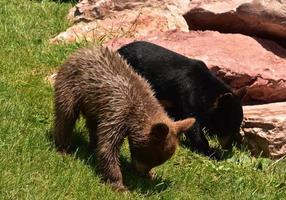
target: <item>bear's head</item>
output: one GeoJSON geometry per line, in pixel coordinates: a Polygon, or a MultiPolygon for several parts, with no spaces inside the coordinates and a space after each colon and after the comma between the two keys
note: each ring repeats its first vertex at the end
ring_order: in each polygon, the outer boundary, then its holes
{"type": "Polygon", "coordinates": [[[215,102],[209,112],[207,116],[209,116],[205,120],[205,125],[210,133],[211,134],[216,134],[221,145],[225,149],[231,149],[234,141],[238,142],[240,137],[239,133],[241,124],[243,119],[243,113],[241,101],[241,97],[245,94],[244,90],[233,93],[229,92],[223,94],[216,98],[215,102]]]}
{"type": "Polygon", "coordinates": [[[184,132],[188,130],[192,127],[195,122],[195,118],[187,118],[187,119],[174,122],[170,120],[154,123],[151,125],[149,129],[145,139],[140,141],[140,138],[136,143],[136,145],[132,144],[130,146],[132,161],[133,165],[137,171],[143,174],[147,174],[152,168],[159,165],[163,163],[170,158],[174,153],[178,144],[179,140],[179,134],[184,132]]]}

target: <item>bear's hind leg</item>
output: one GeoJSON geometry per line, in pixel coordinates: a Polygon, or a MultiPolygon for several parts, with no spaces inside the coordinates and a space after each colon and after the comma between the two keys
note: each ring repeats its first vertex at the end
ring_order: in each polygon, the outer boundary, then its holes
{"type": "Polygon", "coordinates": [[[63,108],[63,106],[56,105],[55,118],[54,138],[57,149],[63,153],[69,153],[72,149],[71,142],[73,129],[77,118],[78,118],[79,114],[79,109],[73,108],[63,108]]]}

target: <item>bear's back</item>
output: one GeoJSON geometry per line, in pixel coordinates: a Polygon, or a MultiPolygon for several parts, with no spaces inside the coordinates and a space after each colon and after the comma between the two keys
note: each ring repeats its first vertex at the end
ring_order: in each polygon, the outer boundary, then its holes
{"type": "Polygon", "coordinates": [[[92,47],[90,48],[83,48],[71,55],[63,65],[58,74],[58,77],[55,84],[57,88],[66,88],[66,90],[71,90],[81,103],[81,107],[86,115],[91,115],[96,114],[108,119],[117,118],[123,119],[132,112],[135,115],[143,116],[158,109],[158,104],[150,85],[127,64],[117,53],[112,52],[106,48],[101,47],[101,48],[92,47]]]}
{"type": "Polygon", "coordinates": [[[129,64],[139,73],[149,81],[156,92],[156,96],[160,99],[171,99],[175,102],[180,102],[176,107],[180,110],[182,99],[183,97],[189,98],[189,106],[193,106],[193,110],[203,110],[208,107],[209,103],[214,101],[218,94],[229,92],[231,92],[230,88],[210,72],[205,63],[199,60],[189,58],[160,46],[144,41],[137,41],[139,42],[134,42],[122,47],[118,50],[119,54],[126,59],[129,64]],[[186,97],[192,90],[191,97],[186,97]]]}

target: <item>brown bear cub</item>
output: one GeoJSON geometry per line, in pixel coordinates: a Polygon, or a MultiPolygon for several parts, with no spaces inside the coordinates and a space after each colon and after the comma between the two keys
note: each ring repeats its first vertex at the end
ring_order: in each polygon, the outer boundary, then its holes
{"type": "Polygon", "coordinates": [[[108,182],[117,189],[124,189],[119,160],[120,147],[123,143],[124,137],[128,137],[133,165],[137,171],[146,175],[151,175],[151,169],[156,166],[160,165],[171,157],[175,151],[178,141],[178,134],[189,130],[195,122],[195,118],[190,118],[175,122],[170,119],[155,97],[150,85],[139,75],[122,59],[118,53],[112,52],[106,48],[86,48],[79,50],[68,58],[58,72],[55,83],[55,124],[54,135],[55,143],[59,151],[66,152],[70,150],[71,146],[71,135],[76,121],[80,113],[86,118],[86,125],[89,131],[90,146],[95,150],[99,165],[99,170],[101,171],[103,179],[108,182]]]}

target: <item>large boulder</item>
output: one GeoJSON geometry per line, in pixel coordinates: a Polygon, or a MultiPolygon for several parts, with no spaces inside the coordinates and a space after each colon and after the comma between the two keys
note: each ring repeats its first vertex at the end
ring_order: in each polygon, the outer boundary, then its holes
{"type": "Polygon", "coordinates": [[[129,36],[130,37],[142,36],[158,31],[162,32],[175,29],[187,32],[190,30],[214,30],[226,33],[239,33],[271,39],[277,42],[281,45],[286,46],[286,0],[203,0],[164,0],[160,1],[154,0],[82,0],[70,10],[68,17],[73,24],[72,26],[51,40],[51,43],[72,42],[83,40],[92,41],[106,41],[110,39],[129,36]]]}
{"type": "Polygon", "coordinates": [[[275,40],[279,43],[286,46],[286,0],[211,0],[193,0],[189,11],[184,16],[189,26],[190,30],[215,30],[226,33],[242,33],[247,35],[258,36],[275,40]]]}
{"type": "Polygon", "coordinates": [[[162,1],[152,0],[81,0],[75,7],[70,10],[68,18],[75,24],[51,40],[51,43],[72,42],[84,40],[91,41],[106,41],[112,38],[144,36],[153,32],[162,32],[175,29],[188,32],[188,26],[183,16],[184,9],[189,8],[190,0],[164,0],[162,1]]]}
{"type": "Polygon", "coordinates": [[[274,42],[266,40],[254,38],[239,34],[227,34],[211,31],[193,31],[188,33],[177,31],[169,31],[171,32],[159,33],[145,37],[140,37],[136,39],[130,38],[124,38],[112,40],[106,45],[115,50],[119,48],[123,45],[136,40],[145,40],[162,46],[189,57],[199,59],[205,62],[212,71],[229,85],[236,89],[244,87],[247,87],[247,93],[244,99],[244,103],[263,103],[281,101],[286,101],[286,50],[274,42]]]}
{"type": "Polygon", "coordinates": [[[243,137],[243,141],[254,155],[258,155],[262,154],[263,156],[270,157],[276,159],[286,156],[286,101],[281,103],[274,103],[262,105],[246,106],[243,107],[244,115],[244,121],[241,129],[241,133],[243,137]]]}

